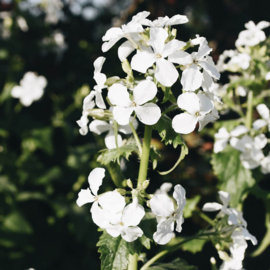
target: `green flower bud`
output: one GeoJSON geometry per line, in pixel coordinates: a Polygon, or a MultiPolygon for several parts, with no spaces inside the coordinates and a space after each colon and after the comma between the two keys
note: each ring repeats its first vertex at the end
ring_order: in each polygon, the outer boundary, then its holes
{"type": "Polygon", "coordinates": [[[131,180],[129,178],[127,181],[127,186],[132,189],[133,189],[133,184],[131,180]]]}

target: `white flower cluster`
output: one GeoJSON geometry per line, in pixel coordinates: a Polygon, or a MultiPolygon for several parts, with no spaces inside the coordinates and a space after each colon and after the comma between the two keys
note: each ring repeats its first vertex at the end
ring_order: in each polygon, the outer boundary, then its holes
{"type": "MultiPolygon", "coordinates": [[[[105,175],[105,169],[101,168],[96,168],[89,173],[88,181],[90,188],[83,189],[78,193],[77,205],[81,207],[83,205],[87,203],[93,203],[91,209],[92,218],[95,224],[101,228],[106,230],[108,234],[114,237],[121,235],[124,240],[128,242],[134,241],[143,235],[142,229],[138,226],[145,215],[144,207],[140,203],[138,197],[134,196],[133,195],[132,202],[128,204],[125,202],[130,200],[119,194],[117,190],[111,191],[98,195],[99,188],[102,184],[103,179],[105,175]]],[[[176,231],[181,232],[182,228],[181,225],[184,221],[182,211],[186,203],[185,196],[185,191],[181,185],[175,185],[173,196],[177,203],[176,209],[172,200],[166,194],[155,194],[149,202],[152,211],[156,216],[158,220],[157,231],[154,233],[153,237],[156,242],[163,245],[169,242],[174,235],[174,222],[176,222],[176,231]]]]}
{"type": "MultiPolygon", "coordinates": [[[[120,128],[129,124],[130,120],[136,117],[145,125],[155,125],[161,117],[161,111],[157,103],[157,97],[158,87],[170,87],[175,84],[179,76],[178,70],[183,70],[181,81],[183,93],[178,96],[177,104],[184,112],[174,117],[172,125],[177,133],[186,134],[191,133],[199,122],[199,132],[207,124],[216,120],[219,116],[214,104],[216,100],[220,102],[220,98],[216,95],[214,80],[220,77],[210,54],[212,50],[204,37],[198,37],[187,42],[180,41],[175,38],[176,32],[171,26],[188,22],[187,16],[176,15],[171,18],[166,17],[151,21],[147,19],[150,13],[145,11],[134,16],[128,24],[109,29],[103,37],[102,51],[106,52],[116,44],[121,38],[127,39],[118,49],[118,54],[124,70],[129,75],[125,80],[116,76],[108,78],[101,71],[105,58],[101,56],[94,63],[94,78],[97,84],[88,96],[84,99],[82,116],[78,123],[81,135],[86,135],[88,131],[88,116],[96,105],[101,110],[107,109],[103,92],[104,88],[108,90],[107,98],[109,105],[114,106],[111,110],[110,125],[99,122],[90,125],[90,130],[98,134],[108,130],[111,136],[113,132],[113,121],[117,122],[120,128]],[[183,50],[199,44],[199,50],[190,54],[183,50]],[[144,78],[140,80],[133,78],[133,70],[143,74],[144,78]],[[127,59],[134,51],[135,53],[131,58],[130,65],[127,59]],[[95,126],[102,126],[102,131],[95,126]]],[[[115,144],[109,146],[106,142],[107,148],[114,148],[115,144]]],[[[133,125],[137,127],[137,123],[133,121],[133,125]]]]}
{"type": "Polygon", "coordinates": [[[215,136],[214,152],[217,153],[223,151],[226,147],[228,142],[230,142],[231,146],[240,151],[241,153],[240,158],[244,167],[248,169],[254,169],[261,166],[261,170],[264,175],[270,173],[270,151],[267,156],[264,155],[263,150],[267,144],[268,141],[265,135],[262,133],[255,136],[256,132],[261,132],[267,125],[267,128],[270,132],[270,121],[269,110],[264,103],[257,106],[257,110],[263,119],[256,120],[253,124],[253,128],[250,132],[245,126],[241,125],[238,126],[229,133],[225,127],[220,128],[218,132],[215,136]],[[248,132],[251,135],[247,135],[248,132]]]}
{"type": "Polygon", "coordinates": [[[37,76],[37,74],[33,72],[29,72],[25,73],[23,78],[20,82],[20,86],[16,86],[12,88],[11,92],[11,96],[15,98],[19,98],[21,103],[25,106],[30,106],[34,101],[39,100],[42,96],[44,92],[44,88],[45,88],[47,84],[47,79],[43,76],[37,76]]]}
{"type": "Polygon", "coordinates": [[[222,216],[227,215],[228,217],[228,224],[236,226],[231,236],[233,242],[229,244],[229,248],[231,253],[231,257],[227,256],[221,256],[225,253],[219,251],[221,258],[225,260],[221,266],[220,270],[242,270],[242,262],[244,258],[244,254],[247,247],[247,243],[246,240],[250,240],[255,246],[257,243],[257,239],[252,235],[251,235],[247,229],[247,222],[243,217],[243,213],[233,208],[229,208],[230,197],[229,193],[223,191],[219,191],[219,197],[223,204],[215,203],[206,203],[201,210],[210,212],[215,211],[220,211],[218,216],[222,216]]]}

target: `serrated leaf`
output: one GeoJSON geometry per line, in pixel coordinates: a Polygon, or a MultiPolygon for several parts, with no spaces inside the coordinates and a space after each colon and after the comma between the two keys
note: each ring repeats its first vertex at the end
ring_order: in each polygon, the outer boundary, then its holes
{"type": "Polygon", "coordinates": [[[105,230],[98,241],[97,246],[99,247],[98,252],[101,253],[101,270],[123,270],[127,269],[129,261],[129,254],[134,255],[136,252],[138,255],[141,246],[139,241],[130,242],[126,242],[121,236],[115,237],[110,236],[105,230]]]}
{"type": "Polygon", "coordinates": [[[177,259],[169,263],[164,263],[155,265],[151,267],[149,267],[146,269],[153,270],[197,270],[199,269],[195,266],[192,266],[188,265],[186,261],[178,258],[177,259]]]}
{"type": "Polygon", "coordinates": [[[198,195],[196,196],[191,199],[186,199],[186,204],[183,211],[184,215],[184,218],[188,218],[192,216],[192,212],[195,210],[196,206],[198,203],[201,197],[202,196],[198,195]]]}
{"type": "Polygon", "coordinates": [[[158,122],[154,125],[153,124],[153,129],[158,131],[159,134],[161,138],[161,141],[164,141],[165,145],[172,144],[174,148],[177,148],[178,145],[184,144],[184,142],[180,134],[176,133],[172,127],[172,120],[166,115],[162,115],[158,122]]]}
{"type": "Polygon", "coordinates": [[[116,162],[117,160],[118,164],[120,164],[120,160],[122,156],[128,160],[129,156],[134,152],[138,153],[138,149],[135,140],[129,140],[125,145],[118,148],[112,149],[107,149],[100,151],[102,153],[98,156],[97,161],[104,165],[108,164],[110,162],[116,162]]]}
{"type": "Polygon", "coordinates": [[[240,157],[241,152],[235,149],[228,145],[223,151],[217,154],[213,153],[211,162],[213,166],[214,173],[218,177],[219,181],[218,186],[220,190],[230,193],[231,197],[230,206],[236,208],[241,200],[242,196],[246,190],[254,185],[255,181],[252,177],[251,171],[243,167],[240,157]]]}

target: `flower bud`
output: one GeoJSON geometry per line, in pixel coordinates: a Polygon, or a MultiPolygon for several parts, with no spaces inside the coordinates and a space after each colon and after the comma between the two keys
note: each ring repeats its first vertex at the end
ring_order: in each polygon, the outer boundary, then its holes
{"type": "Polygon", "coordinates": [[[150,181],[149,180],[145,180],[142,184],[142,188],[145,189],[149,186],[150,181]]]}
{"type": "Polygon", "coordinates": [[[92,109],[88,111],[89,115],[95,119],[99,120],[108,121],[113,117],[112,112],[108,110],[98,109],[92,109]]]}
{"type": "Polygon", "coordinates": [[[115,190],[121,195],[125,196],[126,194],[126,190],[124,189],[119,188],[115,190]]]}
{"type": "Polygon", "coordinates": [[[120,79],[118,76],[112,76],[114,77],[107,78],[106,83],[105,81],[105,85],[110,86],[118,82],[120,79]]]}
{"type": "Polygon", "coordinates": [[[129,178],[127,181],[127,186],[132,189],[133,189],[133,184],[131,180],[129,178]]]}

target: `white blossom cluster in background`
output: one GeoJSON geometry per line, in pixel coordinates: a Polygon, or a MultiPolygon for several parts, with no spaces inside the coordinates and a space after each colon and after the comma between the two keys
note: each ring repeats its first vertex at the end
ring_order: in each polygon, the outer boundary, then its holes
{"type": "MultiPolygon", "coordinates": [[[[215,90],[216,86],[215,80],[220,76],[210,54],[212,50],[208,45],[206,38],[197,36],[195,39],[185,42],[176,39],[176,31],[171,26],[189,22],[186,16],[176,15],[171,18],[166,17],[151,21],[147,19],[150,13],[145,11],[134,16],[130,22],[120,27],[113,27],[107,31],[103,38],[102,52],[110,50],[120,39],[125,39],[118,49],[118,55],[127,76],[124,80],[116,76],[108,78],[102,71],[103,65],[106,59],[101,55],[94,63],[94,78],[96,85],[83,102],[82,118],[77,121],[82,135],[86,135],[89,130],[98,134],[109,131],[106,137],[106,147],[111,148],[115,147],[116,143],[108,143],[109,136],[113,136],[116,121],[119,127],[119,131],[125,134],[132,133],[124,129],[131,121],[136,130],[137,124],[135,120],[136,116],[140,122],[146,125],[155,125],[161,117],[161,110],[157,102],[158,87],[170,87],[174,84],[178,84],[179,89],[183,89],[183,94],[179,93],[177,104],[183,112],[175,116],[172,122],[173,129],[178,133],[187,134],[193,131],[198,123],[200,132],[205,125],[218,119],[219,115],[215,107],[215,101],[221,102],[215,90]],[[99,108],[99,115],[93,118],[101,118],[89,124],[88,115],[93,116],[95,106],[99,108]],[[198,49],[190,54],[184,51],[187,49],[198,45],[198,49]],[[108,123],[100,122],[105,115],[109,116],[108,123]],[[133,71],[139,72],[140,79],[134,78],[133,71]],[[178,81],[179,71],[183,71],[181,77],[181,86],[178,81]],[[108,93],[106,99],[103,97],[108,93]],[[110,111],[107,110],[110,105],[110,111]]],[[[117,140],[121,146],[121,139],[119,135],[117,140]]]]}
{"type": "Polygon", "coordinates": [[[252,235],[251,235],[247,229],[247,222],[243,217],[243,213],[233,208],[229,208],[230,197],[229,193],[223,191],[219,191],[219,197],[223,204],[215,203],[206,203],[201,210],[209,212],[216,211],[220,211],[217,216],[219,217],[228,216],[228,225],[235,226],[235,228],[231,235],[232,241],[229,245],[231,256],[229,257],[224,251],[219,251],[219,255],[224,261],[219,270],[243,270],[242,262],[244,258],[245,251],[247,247],[247,243],[246,240],[250,240],[253,245],[257,245],[257,239],[252,235]]]}
{"type": "Polygon", "coordinates": [[[23,78],[20,82],[20,85],[18,86],[13,87],[11,91],[11,96],[20,100],[21,104],[27,107],[31,105],[34,101],[38,100],[42,97],[44,93],[44,89],[47,85],[47,81],[45,77],[43,76],[38,76],[36,73],[32,72],[28,72],[26,73],[25,73],[23,78]]]}

